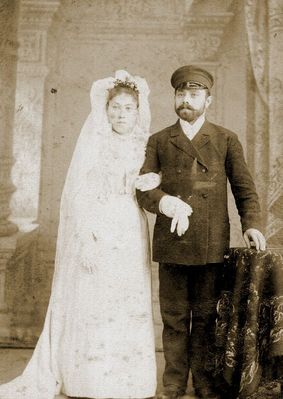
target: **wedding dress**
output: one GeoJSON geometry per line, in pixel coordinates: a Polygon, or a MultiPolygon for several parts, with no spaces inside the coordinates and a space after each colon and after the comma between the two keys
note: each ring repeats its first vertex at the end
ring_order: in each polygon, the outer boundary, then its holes
{"type": "Polygon", "coordinates": [[[43,330],[30,361],[22,375],[10,382],[0,386],[0,399],[54,399],[55,394],[62,393],[73,397],[102,398],[144,398],[154,396],[156,387],[156,370],[151,298],[151,279],[148,228],[145,214],[136,203],[134,182],[142,165],[150,118],[148,103],[148,87],[143,79],[131,76],[124,71],[119,71],[114,78],[103,79],[94,83],[91,93],[92,110],[81,132],[68,173],[62,196],[54,276],[50,301],[43,330]],[[133,133],[126,136],[113,132],[106,118],[105,108],[108,87],[113,87],[114,80],[127,78],[135,81],[139,90],[139,122],[133,133]]]}

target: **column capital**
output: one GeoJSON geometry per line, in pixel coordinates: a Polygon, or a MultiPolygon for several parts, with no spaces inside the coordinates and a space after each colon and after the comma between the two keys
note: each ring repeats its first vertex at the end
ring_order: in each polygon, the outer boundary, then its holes
{"type": "Polygon", "coordinates": [[[45,64],[46,43],[47,33],[48,29],[52,23],[53,17],[60,4],[60,0],[22,0],[21,2],[19,18],[18,38],[20,46],[19,49],[19,63],[25,62],[29,64],[33,63],[38,64],[45,64]]]}
{"type": "Polygon", "coordinates": [[[60,0],[21,0],[20,15],[19,26],[19,30],[39,30],[46,31],[49,27],[52,21],[54,15],[58,8],[60,4],[60,0]]]}

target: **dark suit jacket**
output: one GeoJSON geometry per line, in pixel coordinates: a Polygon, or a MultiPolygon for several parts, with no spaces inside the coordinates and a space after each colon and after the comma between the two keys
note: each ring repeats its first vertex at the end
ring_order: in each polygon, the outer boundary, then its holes
{"type": "Polygon", "coordinates": [[[163,263],[169,263],[193,265],[222,262],[225,250],[229,247],[230,227],[227,206],[227,178],[229,179],[240,217],[243,231],[251,227],[260,229],[261,218],[258,197],[256,193],[255,186],[244,159],[243,150],[236,134],[222,127],[206,121],[191,142],[185,135],[178,121],[175,125],[169,127],[151,136],[148,143],[145,161],[140,174],[151,172],[162,172],[162,183],[158,188],[145,192],[137,191],[137,197],[139,204],[147,210],[157,214],[153,240],[153,260],[163,263]],[[165,193],[176,196],[191,205],[194,214],[189,218],[190,226],[186,233],[180,237],[175,233],[170,233],[171,218],[166,217],[159,212],[159,201],[165,193]]]}

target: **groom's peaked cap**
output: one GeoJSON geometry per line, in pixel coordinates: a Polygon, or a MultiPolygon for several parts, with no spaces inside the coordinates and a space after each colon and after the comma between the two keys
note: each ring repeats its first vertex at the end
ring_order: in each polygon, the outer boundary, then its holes
{"type": "Polygon", "coordinates": [[[191,65],[186,65],[177,69],[172,75],[171,80],[171,84],[175,90],[182,84],[189,83],[188,88],[192,87],[193,88],[206,88],[210,90],[213,85],[214,81],[213,76],[209,72],[204,69],[197,66],[191,65]]]}

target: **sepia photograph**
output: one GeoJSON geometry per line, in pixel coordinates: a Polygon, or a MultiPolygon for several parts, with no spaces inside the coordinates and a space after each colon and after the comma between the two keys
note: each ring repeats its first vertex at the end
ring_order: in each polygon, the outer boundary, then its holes
{"type": "Polygon", "coordinates": [[[283,399],[283,0],[0,0],[0,399],[283,399]]]}

